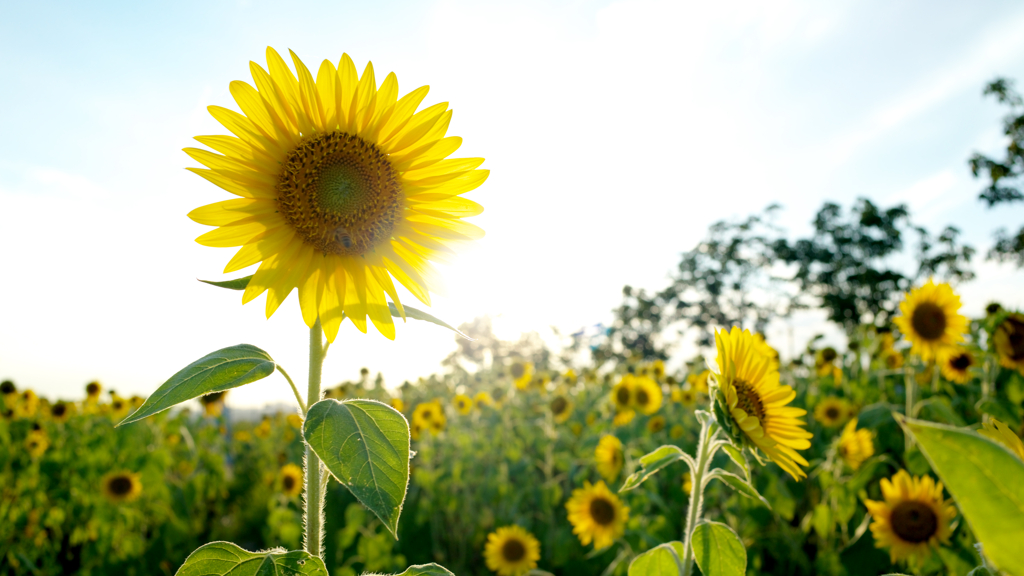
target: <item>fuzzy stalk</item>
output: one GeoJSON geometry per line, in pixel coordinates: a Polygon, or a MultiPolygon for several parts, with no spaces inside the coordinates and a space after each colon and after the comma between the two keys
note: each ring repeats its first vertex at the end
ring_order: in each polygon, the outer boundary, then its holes
{"type": "Polygon", "coordinates": [[[693,533],[703,513],[704,480],[714,452],[711,448],[715,434],[711,434],[710,426],[712,421],[710,417],[702,422],[695,468],[692,472],[691,485],[692,486],[683,541],[684,545],[684,552],[682,560],[682,576],[692,576],[694,559],[691,543],[693,533]]]}
{"type": "MultiPolygon", "coordinates": [[[[325,484],[322,480],[322,466],[319,458],[307,443],[305,452],[304,546],[304,550],[313,556],[321,557],[324,532],[324,492],[325,484]]],[[[309,366],[307,400],[309,408],[321,399],[321,379],[323,362],[326,351],[323,341],[321,324],[319,318],[310,330],[309,341],[309,366]]]]}

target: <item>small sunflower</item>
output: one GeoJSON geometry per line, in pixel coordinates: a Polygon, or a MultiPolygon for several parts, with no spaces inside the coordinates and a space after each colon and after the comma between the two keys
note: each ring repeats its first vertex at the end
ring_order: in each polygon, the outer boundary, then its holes
{"type": "Polygon", "coordinates": [[[474,404],[472,399],[468,396],[464,394],[459,394],[453,399],[453,404],[457,412],[462,415],[467,415],[472,411],[474,404]]]}
{"type": "Polygon", "coordinates": [[[676,440],[682,438],[685,432],[685,428],[679,424],[674,424],[670,429],[669,434],[671,439],[676,440]]]}
{"type": "Polygon", "coordinates": [[[17,401],[15,411],[18,416],[22,418],[30,418],[35,416],[38,410],[40,402],[38,397],[34,391],[30,390],[24,390],[21,394],[17,396],[17,401]]]}
{"type": "Polygon", "coordinates": [[[5,380],[0,383],[0,395],[6,404],[10,404],[16,395],[17,391],[16,385],[10,380],[5,380]]]}
{"type": "Polygon", "coordinates": [[[656,415],[648,420],[647,425],[647,429],[649,433],[654,434],[660,432],[664,429],[666,425],[666,421],[665,417],[660,415],[656,415]]]}
{"type": "Polygon", "coordinates": [[[488,568],[501,576],[519,576],[535,568],[540,557],[540,544],[534,536],[524,529],[516,525],[500,527],[488,536],[484,551],[484,557],[488,568]]]}
{"type": "Polygon", "coordinates": [[[397,411],[401,413],[405,413],[405,403],[401,398],[395,397],[390,400],[390,405],[397,411]]]}
{"type": "Polygon", "coordinates": [[[671,388],[671,399],[675,402],[679,403],[688,408],[692,408],[695,406],[697,399],[697,391],[689,385],[681,386],[676,385],[671,388]]]}
{"type": "Polygon", "coordinates": [[[610,482],[614,481],[619,475],[624,464],[623,444],[615,435],[606,435],[601,438],[595,451],[595,455],[598,471],[603,478],[610,482]]]}
{"type": "Polygon", "coordinates": [[[1004,446],[1024,462],[1024,443],[1007,425],[1000,421],[990,417],[986,416],[982,429],[978,430],[978,433],[1004,446]]]}
{"type": "Polygon", "coordinates": [[[264,416],[261,420],[260,424],[254,427],[252,432],[257,438],[265,439],[269,437],[272,431],[271,424],[269,416],[264,416]]]}
{"type": "Polygon", "coordinates": [[[92,381],[87,383],[85,388],[87,395],[87,401],[90,401],[94,403],[97,401],[103,389],[101,384],[97,381],[92,381]]]}
{"type": "Polygon", "coordinates": [[[529,387],[533,376],[533,367],[532,363],[524,361],[516,361],[511,364],[509,370],[510,374],[517,389],[524,390],[529,387]]]}
{"type": "Polygon", "coordinates": [[[585,482],[584,487],[575,490],[566,505],[569,520],[573,527],[573,532],[578,535],[581,543],[586,546],[593,542],[595,550],[607,548],[624,533],[625,525],[629,515],[629,508],[623,505],[617,496],[610,491],[602,480],[595,485],[585,482]]]}
{"type": "Polygon", "coordinates": [[[36,459],[42,456],[46,451],[50,444],[49,439],[45,433],[40,430],[28,434],[25,441],[25,449],[32,459],[36,459]]]}
{"type": "MultiPolygon", "coordinates": [[[[428,430],[435,435],[445,429],[447,421],[441,402],[437,400],[421,403],[415,407],[412,420],[414,425],[417,425],[418,431],[428,430]]],[[[418,439],[418,432],[413,439],[418,439]]]]}
{"type": "Polygon", "coordinates": [[[835,428],[845,423],[852,415],[852,406],[848,401],[842,398],[834,397],[824,397],[815,407],[814,416],[816,420],[826,427],[831,428],[835,428]]]}
{"type": "Polygon", "coordinates": [[[286,418],[287,423],[292,427],[297,430],[301,429],[304,419],[302,415],[293,412],[288,414],[286,418]]]}
{"type": "Polygon", "coordinates": [[[1015,312],[1008,315],[996,328],[992,340],[1001,366],[1010,369],[1015,369],[1024,376],[1024,314],[1015,312]]]}
{"type": "Polygon", "coordinates": [[[292,51],[295,74],[273,48],[266,49],[269,72],[254,62],[249,64],[256,87],[240,81],[230,82],[230,91],[243,114],[216,106],[209,107],[210,114],[235,135],[196,137],[215,152],[187,147],[184,151],[208,169],[189,169],[237,197],[190,211],[191,220],[217,228],[196,239],[203,246],[240,248],[224,269],[226,273],[260,264],[241,297],[244,304],[267,292],[266,313],[268,319],[293,290],[297,290],[303,321],[311,328],[319,317],[328,341],[334,341],[343,318],[350,319],[362,333],[367,331],[367,316],[382,335],[394,340],[395,334],[389,303],[405,318],[392,277],[429,307],[431,291],[439,289],[433,262],[448,262],[454,246],[483,237],[483,230],[461,219],[482,213],[482,206],[460,196],[484,183],[489,171],[478,170],[483,158],[445,159],[461,145],[461,137],[445,137],[452,116],[445,102],[416,112],[428,89],[424,86],[399,99],[398,81],[392,73],[378,86],[372,63],[359,76],[351,57],[343,54],[337,65],[323,60],[315,77],[292,51]]]}
{"type": "Polygon", "coordinates": [[[971,368],[976,365],[976,361],[972,353],[966,349],[962,348],[949,348],[940,353],[938,360],[942,375],[948,380],[960,384],[965,384],[971,380],[971,368]]]}
{"type": "Polygon", "coordinates": [[[905,470],[901,470],[891,479],[881,479],[881,489],[884,501],[865,500],[865,504],[873,518],[870,528],[874,536],[876,548],[888,548],[893,562],[915,558],[923,562],[931,553],[930,547],[937,547],[942,543],[948,542],[951,532],[949,524],[956,514],[952,505],[942,497],[943,483],[935,483],[931,477],[911,477],[905,470]]]}
{"type": "Polygon", "coordinates": [[[708,385],[708,381],[711,371],[706,369],[694,376],[690,386],[697,392],[704,394],[708,394],[709,390],[708,385]]]}
{"type": "Polygon", "coordinates": [[[578,381],[578,376],[574,370],[570,368],[562,375],[562,379],[564,383],[568,386],[575,386],[578,381]]]}
{"type": "Polygon", "coordinates": [[[549,402],[549,407],[556,423],[563,423],[568,420],[572,413],[573,409],[573,403],[568,397],[563,394],[558,394],[549,402]]]}
{"type": "Polygon", "coordinates": [[[822,377],[830,375],[833,373],[838,355],[837,351],[832,347],[825,347],[817,352],[815,355],[815,365],[818,376],[822,377]]]}
{"type": "Polygon", "coordinates": [[[896,350],[891,348],[885,348],[881,354],[881,361],[886,368],[890,370],[896,370],[902,367],[904,362],[903,354],[896,350]]]}
{"type": "Polygon", "coordinates": [[[873,432],[866,429],[856,430],[857,420],[851,419],[844,428],[839,440],[838,447],[840,458],[853,470],[858,470],[862,463],[874,454],[873,432]]]}
{"type": "Polygon", "coordinates": [[[911,352],[917,354],[925,361],[933,360],[943,348],[955,346],[961,342],[968,323],[967,318],[957,313],[961,306],[960,297],[954,293],[951,287],[946,283],[936,284],[930,279],[926,284],[909,292],[900,304],[901,316],[895,318],[894,322],[912,344],[911,352]]]}
{"type": "Polygon", "coordinates": [[[651,366],[651,374],[655,380],[660,381],[664,379],[666,374],[664,362],[661,360],[655,360],[651,366]]]}
{"type": "Polygon", "coordinates": [[[494,401],[490,394],[486,392],[478,392],[474,397],[474,403],[478,409],[482,409],[485,407],[494,407],[494,401]]]}
{"type": "Polygon", "coordinates": [[[693,487],[692,480],[692,476],[690,472],[683,472],[683,480],[682,489],[687,495],[691,495],[693,487]]]}
{"type": "Polygon", "coordinates": [[[138,474],[126,471],[118,471],[116,472],[110,472],[103,476],[101,483],[102,491],[109,501],[116,504],[133,501],[142,493],[142,485],[138,474]]]}
{"type": "Polygon", "coordinates": [[[295,497],[301,494],[303,490],[303,483],[304,477],[302,468],[292,463],[288,463],[282,467],[279,473],[279,485],[281,492],[290,497],[295,497]]]}
{"type": "Polygon", "coordinates": [[[633,405],[635,382],[635,377],[631,374],[626,374],[620,380],[612,389],[611,394],[611,399],[613,404],[617,411],[623,411],[631,409],[633,405]]]}
{"type": "Polygon", "coordinates": [[[646,415],[651,415],[657,412],[661,407],[663,399],[663,393],[660,385],[650,378],[646,377],[638,377],[635,381],[635,386],[633,392],[633,404],[636,409],[646,415]]]}
{"type": "Polygon", "coordinates": [[[219,417],[223,411],[225,399],[226,399],[227,391],[222,391],[220,392],[214,392],[200,397],[199,400],[204,409],[204,415],[208,417],[219,417]]]}
{"type": "Polygon", "coordinates": [[[53,420],[59,422],[65,422],[74,414],[74,404],[67,403],[62,401],[59,401],[50,406],[50,415],[53,420]]]}
{"type": "Polygon", "coordinates": [[[716,332],[717,362],[720,373],[715,375],[719,388],[715,394],[715,416],[734,442],[759,449],[797,480],[807,476],[799,466],[809,464],[796,450],[809,449],[812,435],[803,428],[804,424],[800,418],[806,414],[806,410],[787,406],[797,395],[790,386],[779,385],[779,372],[770,369],[772,358],[767,355],[754,335],[748,331],[733,327],[731,331],[720,330],[716,332]]]}
{"type": "Polygon", "coordinates": [[[616,412],[613,419],[613,425],[617,427],[624,426],[632,422],[636,415],[635,411],[627,408],[616,412]]]}

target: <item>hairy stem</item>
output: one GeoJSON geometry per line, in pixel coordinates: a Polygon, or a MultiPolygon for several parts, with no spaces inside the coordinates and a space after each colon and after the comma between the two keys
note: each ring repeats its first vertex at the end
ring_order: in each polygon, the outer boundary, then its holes
{"type": "Polygon", "coordinates": [[[692,486],[683,541],[684,545],[684,554],[682,560],[682,576],[690,576],[693,572],[693,553],[691,543],[692,536],[697,524],[701,517],[703,504],[704,478],[713,455],[716,450],[712,448],[716,434],[710,434],[711,419],[707,418],[702,422],[695,468],[692,472],[691,485],[692,486]]]}
{"type": "MultiPolygon", "coordinates": [[[[324,484],[321,480],[321,461],[307,443],[305,450],[305,475],[304,526],[304,550],[310,554],[318,557],[322,556],[324,492],[324,484]]],[[[326,349],[323,343],[321,323],[318,319],[310,330],[309,341],[309,372],[307,398],[309,407],[321,399],[321,378],[323,361],[326,349]]]]}

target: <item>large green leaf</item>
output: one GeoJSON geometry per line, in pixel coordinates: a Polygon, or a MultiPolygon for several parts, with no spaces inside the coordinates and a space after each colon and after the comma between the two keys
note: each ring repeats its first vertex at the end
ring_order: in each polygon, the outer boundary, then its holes
{"type": "Polygon", "coordinates": [[[303,428],[303,437],[334,477],[351,492],[362,504],[375,513],[396,538],[398,521],[408,485],[410,450],[410,433],[406,418],[392,407],[373,400],[350,400],[342,402],[328,398],[316,403],[309,409],[303,428]]]}
{"type": "Polygon", "coordinates": [[[215,286],[233,290],[245,290],[253,276],[253,275],[225,281],[212,281],[199,279],[199,281],[205,283],[215,286]]]}
{"type": "Polygon", "coordinates": [[[282,549],[253,553],[245,550],[230,542],[213,542],[196,549],[176,572],[177,576],[328,576],[328,572],[322,560],[303,551],[286,552],[282,549]]]}
{"type": "MultiPolygon", "coordinates": [[[[410,318],[430,322],[448,329],[468,340],[473,340],[473,339],[445,322],[423,311],[406,305],[403,307],[406,318],[410,318]]],[[[401,317],[401,314],[393,302],[388,303],[392,317],[401,317]]]]}
{"type": "Polygon", "coordinates": [[[454,574],[445,568],[435,563],[420,565],[415,565],[411,566],[401,573],[395,576],[454,576],[454,574]]]}
{"type": "Polygon", "coordinates": [[[708,481],[718,479],[739,493],[762,504],[766,507],[770,509],[771,507],[767,500],[750,484],[744,479],[736,475],[721,469],[713,469],[708,477],[708,481]]]}
{"type": "Polygon", "coordinates": [[[628,570],[628,576],[680,576],[682,572],[682,565],[681,556],[683,548],[680,542],[662,544],[635,557],[630,564],[628,570]]]}
{"type": "Polygon", "coordinates": [[[746,571],[746,551],[742,542],[733,530],[725,524],[714,522],[702,522],[695,527],[691,544],[697,564],[704,576],[744,576],[746,571]]]}
{"type": "Polygon", "coordinates": [[[675,445],[664,445],[640,458],[641,469],[628,477],[618,492],[622,492],[634,489],[651,476],[667,466],[679,460],[686,460],[692,469],[693,465],[692,458],[675,445]]]}
{"type": "Polygon", "coordinates": [[[971,431],[929,422],[900,418],[905,429],[915,437],[918,445],[955,500],[977,539],[982,545],[985,556],[998,568],[1010,574],[1024,575],[1024,556],[1020,552],[1024,536],[1024,463],[1003,446],[971,431]]]}
{"type": "Polygon", "coordinates": [[[174,375],[157,389],[144,403],[141,407],[118,424],[118,426],[134,422],[163,411],[177,404],[214,392],[218,392],[241,386],[269,376],[276,367],[274,360],[265,351],[248,344],[241,344],[213,352],[192,363],[174,375]]]}

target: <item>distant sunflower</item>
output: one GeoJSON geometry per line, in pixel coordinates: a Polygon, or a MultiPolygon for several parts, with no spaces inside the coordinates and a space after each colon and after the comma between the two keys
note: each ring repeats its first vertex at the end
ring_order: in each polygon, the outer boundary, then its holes
{"type": "Polygon", "coordinates": [[[62,401],[58,401],[50,406],[50,415],[52,419],[58,422],[65,422],[70,418],[74,411],[74,405],[62,401]]]}
{"type": "Polygon", "coordinates": [[[664,362],[661,360],[655,360],[651,366],[651,375],[655,380],[660,381],[664,379],[666,374],[664,362]]]}
{"type": "Polygon", "coordinates": [[[948,542],[951,531],[949,524],[956,514],[955,509],[942,496],[942,482],[937,483],[930,477],[911,477],[905,470],[901,470],[891,479],[881,479],[881,489],[884,501],[865,500],[865,504],[873,518],[870,528],[874,536],[876,548],[889,548],[891,561],[896,562],[914,557],[923,562],[931,553],[930,547],[937,547],[942,543],[948,542]]]}
{"type": "Polygon", "coordinates": [[[10,404],[16,395],[17,391],[16,385],[10,380],[5,380],[0,383],[0,395],[6,404],[10,404]]]}
{"type": "Polygon", "coordinates": [[[102,492],[111,502],[116,504],[133,501],[142,493],[142,485],[138,474],[126,471],[117,471],[115,472],[110,472],[103,476],[101,482],[102,492]]]}
{"type": "Polygon", "coordinates": [[[288,414],[286,418],[287,423],[292,427],[297,430],[301,429],[304,419],[302,415],[293,412],[288,414]]]}
{"type": "Polygon", "coordinates": [[[575,490],[566,505],[569,520],[573,527],[573,532],[578,535],[581,543],[585,546],[593,542],[595,550],[607,548],[624,533],[625,525],[629,515],[629,508],[623,505],[617,496],[610,491],[602,480],[595,485],[585,482],[584,487],[575,490]]]}
{"type": "Polygon", "coordinates": [[[595,451],[595,455],[598,471],[605,480],[612,482],[617,479],[622,469],[624,462],[623,446],[621,441],[614,435],[606,435],[601,438],[595,451]]]}
{"type": "Polygon", "coordinates": [[[960,297],[954,293],[951,287],[946,283],[936,284],[930,279],[926,284],[909,292],[900,304],[901,316],[894,318],[894,322],[912,344],[911,352],[917,354],[925,361],[933,360],[943,348],[955,346],[961,342],[968,323],[967,318],[957,313],[961,306],[960,297]]]}
{"type": "Polygon", "coordinates": [[[478,392],[474,397],[474,402],[477,408],[481,409],[485,407],[494,407],[494,401],[490,394],[486,392],[478,392]]]}
{"type": "Polygon", "coordinates": [[[482,213],[482,206],[460,196],[484,183],[489,171],[478,170],[483,158],[445,159],[461,146],[461,137],[445,137],[452,116],[445,102],[416,112],[428,89],[424,86],[399,99],[398,82],[393,72],[378,86],[371,63],[359,77],[351,57],[343,54],[337,66],[324,60],[315,77],[294,53],[290,53],[297,77],[277,52],[267,48],[268,72],[252,61],[250,68],[256,87],[240,81],[230,82],[230,91],[243,114],[213,105],[208,111],[235,136],[201,136],[196,139],[216,152],[186,147],[185,152],[209,169],[189,169],[238,197],[202,207],[188,213],[196,223],[218,227],[196,239],[200,245],[215,247],[241,247],[225,268],[225,274],[261,263],[241,297],[244,304],[267,292],[266,314],[268,319],[292,291],[297,289],[302,317],[311,328],[319,317],[328,341],[334,341],[343,318],[349,318],[360,331],[367,332],[367,315],[380,333],[393,340],[396,335],[387,297],[405,318],[392,276],[427,306],[438,285],[432,261],[448,262],[456,245],[483,237],[483,230],[461,219],[482,213]]]}
{"type": "Polygon", "coordinates": [[[666,425],[666,421],[665,417],[660,415],[656,415],[648,420],[647,425],[647,429],[649,433],[654,434],[660,432],[664,429],[666,425]]]}
{"type": "Polygon", "coordinates": [[[756,338],[748,331],[733,327],[731,331],[720,330],[716,332],[717,363],[720,373],[715,375],[719,388],[716,393],[715,412],[721,426],[726,430],[733,441],[759,449],[797,480],[806,476],[800,465],[807,466],[807,462],[796,450],[809,449],[812,435],[803,428],[804,424],[800,418],[806,414],[806,410],[787,406],[797,395],[791,387],[780,385],[778,372],[770,369],[772,359],[765,354],[756,338]]]}
{"type": "Polygon", "coordinates": [[[890,370],[896,370],[902,367],[904,362],[904,357],[900,352],[891,348],[885,348],[881,354],[881,359],[884,366],[890,370]]]}
{"type": "Polygon", "coordinates": [[[568,420],[572,413],[573,409],[573,403],[568,397],[563,394],[558,394],[549,402],[549,407],[556,423],[563,423],[568,420]]]}
{"type": "Polygon", "coordinates": [[[845,423],[852,416],[852,407],[848,401],[841,398],[829,396],[821,399],[815,407],[814,414],[815,419],[823,425],[829,428],[835,428],[845,423]]]}
{"type": "Polygon", "coordinates": [[[837,351],[832,347],[825,347],[817,352],[815,355],[815,363],[817,372],[819,376],[826,376],[832,374],[834,363],[838,357],[837,351]]]}
{"type": "Polygon", "coordinates": [[[636,411],[628,408],[616,412],[613,418],[613,425],[617,427],[624,426],[632,422],[636,415],[636,411]]]}
{"type": "Polygon", "coordinates": [[[540,557],[540,544],[534,536],[524,529],[516,525],[500,527],[494,532],[488,535],[484,551],[484,557],[488,568],[501,576],[519,576],[535,568],[540,557]]]}
{"type": "Polygon", "coordinates": [[[699,393],[708,394],[709,390],[708,381],[711,371],[706,369],[694,376],[691,385],[694,390],[699,393]]]}
{"type": "Polygon", "coordinates": [[[611,399],[614,406],[618,411],[624,411],[632,408],[633,402],[635,383],[635,377],[631,374],[626,374],[620,380],[612,389],[611,394],[611,399]]]}
{"type": "Polygon", "coordinates": [[[531,381],[533,376],[533,367],[532,363],[523,361],[514,361],[509,368],[510,374],[517,389],[524,390],[529,387],[531,381]]]}
{"type": "Polygon", "coordinates": [[[1010,369],[1015,369],[1024,376],[1024,314],[1014,312],[1008,315],[996,328],[993,337],[993,343],[1001,366],[1010,369]]]}
{"type": "Polygon", "coordinates": [[[856,430],[857,420],[852,418],[844,428],[838,443],[839,454],[843,461],[853,470],[858,470],[862,463],[874,454],[873,434],[871,430],[864,429],[856,430]]]}
{"type": "Polygon", "coordinates": [[[679,403],[688,408],[691,408],[695,406],[697,399],[697,391],[688,385],[684,386],[677,386],[672,387],[671,394],[671,399],[675,402],[679,403]]]}
{"type": "Polygon", "coordinates": [[[25,443],[25,449],[31,458],[36,459],[42,456],[46,451],[50,444],[49,440],[45,433],[39,430],[39,433],[29,433],[26,438],[25,443]]]}
{"type": "Polygon", "coordinates": [[[304,477],[302,468],[292,463],[287,463],[281,469],[279,475],[280,488],[281,492],[290,497],[295,497],[301,494],[304,487],[303,485],[304,477]]]}
{"type": "Polygon", "coordinates": [[[35,416],[39,407],[39,399],[33,390],[28,389],[21,392],[17,401],[15,411],[18,416],[22,418],[30,418],[35,416]]]}
{"type": "Polygon", "coordinates": [[[685,432],[685,428],[679,424],[674,424],[670,429],[669,435],[671,439],[676,440],[682,438],[685,432]]]}
{"type": "Polygon", "coordinates": [[[1000,421],[990,417],[986,417],[982,429],[978,430],[978,433],[1002,445],[1012,452],[1020,459],[1024,462],[1024,443],[1007,425],[1000,421]]]}
{"type": "Polygon", "coordinates": [[[692,480],[692,476],[690,472],[683,472],[683,480],[682,489],[687,495],[691,495],[693,487],[692,480]]]}
{"type": "Polygon", "coordinates": [[[453,404],[457,412],[462,415],[467,415],[472,411],[474,404],[472,399],[468,396],[463,394],[459,394],[454,399],[453,404]]]}
{"type": "Polygon", "coordinates": [[[568,386],[575,386],[578,380],[578,376],[574,370],[570,368],[562,375],[562,379],[564,383],[568,386]]]}
{"type": "Polygon", "coordinates": [[[636,409],[646,415],[651,415],[657,412],[661,407],[663,400],[663,393],[660,385],[650,378],[646,377],[638,377],[635,382],[635,387],[633,393],[633,404],[636,409]]]}
{"type": "Polygon", "coordinates": [[[436,434],[444,430],[447,420],[441,403],[436,400],[431,401],[418,404],[414,409],[412,420],[414,424],[418,424],[420,430],[426,430],[436,434]]]}
{"type": "Polygon", "coordinates": [[[199,400],[204,409],[204,415],[210,417],[216,417],[220,416],[223,410],[226,397],[228,391],[223,391],[219,392],[214,392],[200,397],[199,400]]]}
{"type": "Polygon", "coordinates": [[[405,413],[405,403],[401,398],[395,397],[390,400],[390,405],[397,411],[401,413],[405,413]]]}
{"type": "Polygon", "coordinates": [[[972,353],[966,349],[957,347],[946,349],[939,355],[938,360],[942,375],[948,380],[960,384],[965,384],[971,380],[971,368],[976,365],[976,361],[972,353]]]}

